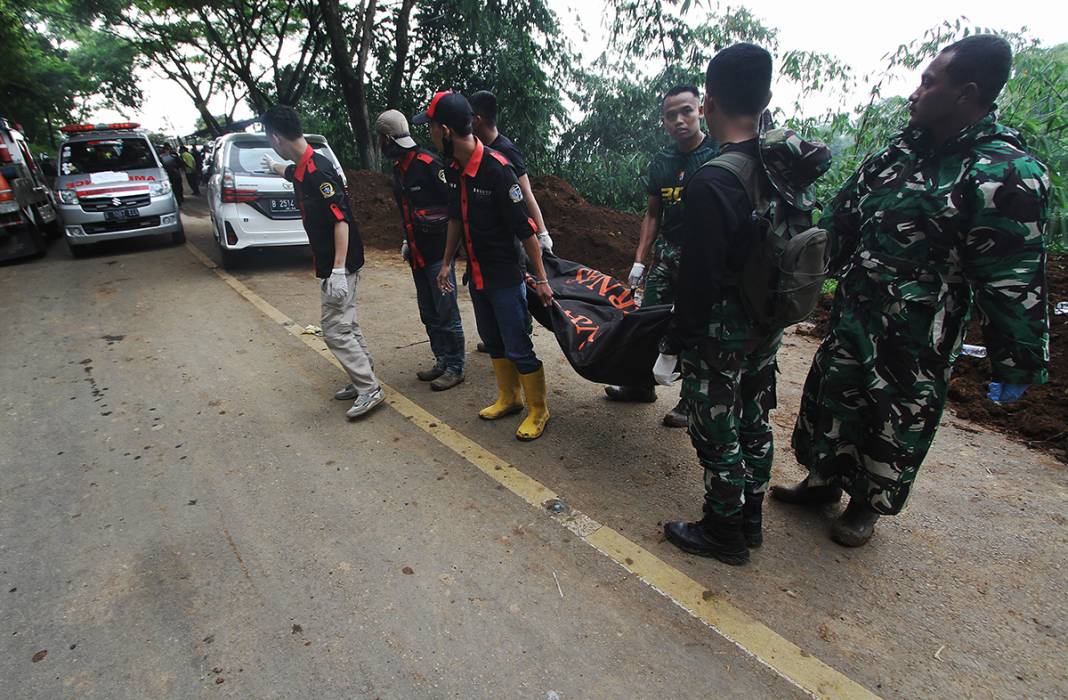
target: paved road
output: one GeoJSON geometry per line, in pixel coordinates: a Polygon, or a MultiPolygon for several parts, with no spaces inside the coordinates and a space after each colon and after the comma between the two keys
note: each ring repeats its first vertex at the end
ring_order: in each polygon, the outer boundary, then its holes
{"type": "MultiPolygon", "coordinates": [[[[342,380],[336,369],[239,295],[183,247],[139,243],[111,245],[87,260],[72,261],[60,244],[44,260],[0,268],[2,410],[0,421],[0,680],[4,697],[714,697],[792,697],[800,690],[507,490],[392,409],[384,408],[358,424],[344,422],[344,406],[327,398],[342,380]]],[[[432,394],[411,375],[426,359],[407,273],[391,254],[373,253],[361,289],[361,313],[381,375],[401,393],[711,591],[749,616],[875,692],[887,696],[1041,697],[1067,694],[1065,577],[1068,483],[1062,465],[949,417],[907,515],[883,526],[869,549],[847,552],[825,541],[826,516],[770,508],[768,543],[748,568],[734,569],[681,554],[661,540],[659,521],[697,514],[701,482],[684,434],[651,427],[675,398],[665,394],[656,406],[617,407],[600,400],[598,388],[576,378],[541,330],[535,341],[549,368],[554,418],[546,437],[528,446],[511,439],[511,427],[477,421],[473,412],[487,400],[492,382],[484,357],[471,352],[468,383],[450,393],[432,394]]],[[[306,251],[269,251],[251,256],[235,276],[298,324],[317,323],[317,300],[306,251]]],[[[812,343],[795,335],[783,355],[778,437],[790,426],[812,343]]],[[[185,217],[192,244],[213,255],[202,212],[194,199],[185,217]]],[[[781,448],[776,481],[791,481],[799,472],[787,450],[781,448]]],[[[475,341],[467,300],[463,301],[469,348],[475,341]]]]}

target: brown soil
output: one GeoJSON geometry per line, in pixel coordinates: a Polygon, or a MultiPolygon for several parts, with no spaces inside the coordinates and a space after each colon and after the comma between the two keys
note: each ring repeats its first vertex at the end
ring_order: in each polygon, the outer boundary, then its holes
{"type": "MultiPolygon", "coordinates": [[[[1051,356],[1050,383],[1031,387],[1018,403],[1010,406],[1001,406],[989,401],[986,396],[991,375],[989,360],[962,355],[956,363],[950,385],[949,400],[957,415],[998,430],[1031,446],[1048,450],[1063,461],[1068,462],[1068,346],[1068,315],[1051,315],[1051,356]]],[[[1050,260],[1048,267],[1049,297],[1051,304],[1068,300],[1068,257],[1057,257],[1050,260]]],[[[813,326],[803,325],[798,333],[821,339],[827,332],[831,297],[827,295],[810,320],[813,326]]],[[[983,344],[981,331],[977,320],[973,320],[967,334],[970,343],[979,345],[983,344]]]]}
{"type": "MultiPolygon", "coordinates": [[[[641,217],[592,205],[579,195],[569,183],[553,175],[532,178],[532,186],[547,225],[553,237],[555,251],[560,257],[594,266],[603,271],[618,276],[625,276],[629,270],[637,244],[641,217]]],[[[401,223],[392,193],[390,176],[378,172],[349,170],[347,174],[350,193],[350,202],[365,245],[386,250],[399,249],[402,239],[401,223]]]]}

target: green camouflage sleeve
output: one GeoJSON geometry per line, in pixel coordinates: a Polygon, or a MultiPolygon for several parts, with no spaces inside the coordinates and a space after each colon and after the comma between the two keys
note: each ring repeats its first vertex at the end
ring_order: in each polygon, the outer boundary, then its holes
{"type": "Polygon", "coordinates": [[[972,288],[995,381],[1016,384],[1041,384],[1048,381],[1049,353],[1049,328],[1044,231],[1048,219],[1050,179],[1043,165],[1027,155],[999,161],[996,157],[980,159],[973,167],[967,182],[974,213],[962,247],[962,261],[964,272],[972,288]]]}
{"type": "Polygon", "coordinates": [[[845,183],[828,206],[822,211],[819,226],[828,231],[830,243],[830,271],[832,276],[836,276],[854,253],[859,242],[861,215],[859,204],[864,190],[864,174],[870,160],[864,162],[845,183]]]}

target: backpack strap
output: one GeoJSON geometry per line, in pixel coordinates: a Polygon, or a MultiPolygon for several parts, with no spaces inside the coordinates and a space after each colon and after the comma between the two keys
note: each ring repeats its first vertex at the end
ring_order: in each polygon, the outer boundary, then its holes
{"type": "Polygon", "coordinates": [[[766,209],[768,204],[762,177],[763,171],[759,158],[737,151],[723,153],[708,161],[700,167],[717,167],[732,173],[743,187],[754,211],[760,212],[766,209]]]}

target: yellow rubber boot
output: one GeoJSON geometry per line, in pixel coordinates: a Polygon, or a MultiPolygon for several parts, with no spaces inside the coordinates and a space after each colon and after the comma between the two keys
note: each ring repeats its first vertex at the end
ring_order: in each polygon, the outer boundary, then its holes
{"type": "Polygon", "coordinates": [[[479,411],[479,417],[486,420],[495,420],[521,411],[523,407],[520,391],[520,377],[514,363],[507,359],[501,358],[492,360],[492,362],[498,389],[498,398],[494,404],[479,411]]]}
{"type": "Polygon", "coordinates": [[[549,419],[550,415],[546,405],[546,391],[544,367],[540,367],[537,371],[527,374],[519,374],[519,380],[523,389],[529,411],[527,416],[517,430],[516,436],[519,440],[526,441],[535,440],[541,436],[549,419]]]}

